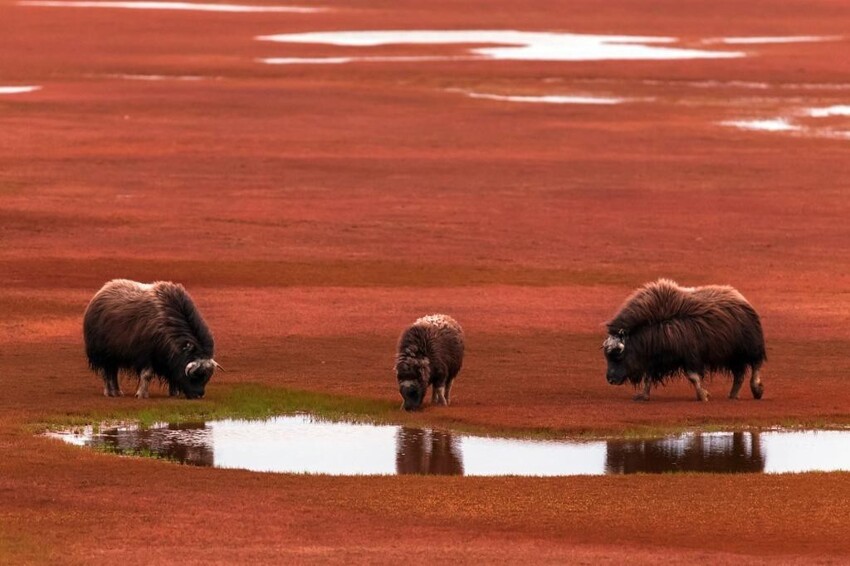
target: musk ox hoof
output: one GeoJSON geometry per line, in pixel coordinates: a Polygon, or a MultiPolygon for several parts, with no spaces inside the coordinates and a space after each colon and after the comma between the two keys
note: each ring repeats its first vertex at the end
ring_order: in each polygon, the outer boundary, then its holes
{"type": "Polygon", "coordinates": [[[752,388],[752,392],[754,399],[758,400],[762,399],[763,395],[764,389],[763,385],[759,384],[757,388],[752,388]]]}
{"type": "Polygon", "coordinates": [[[135,395],[136,398],[141,399],[147,399],[149,398],[149,394],[146,392],[137,392],[135,395]]]}
{"type": "Polygon", "coordinates": [[[650,398],[649,396],[643,393],[640,393],[633,396],[633,401],[640,402],[647,402],[651,399],[650,398]]]}
{"type": "Polygon", "coordinates": [[[703,402],[708,402],[710,398],[710,393],[704,390],[701,390],[697,392],[697,400],[703,402]]]}

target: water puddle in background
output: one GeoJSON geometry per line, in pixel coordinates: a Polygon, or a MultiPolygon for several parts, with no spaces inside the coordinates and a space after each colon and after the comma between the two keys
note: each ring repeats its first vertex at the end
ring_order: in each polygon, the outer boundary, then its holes
{"type": "Polygon", "coordinates": [[[378,63],[383,62],[418,62],[441,61],[460,61],[481,60],[477,57],[459,57],[437,56],[367,56],[363,57],[280,57],[260,58],[256,60],[262,63],[276,65],[307,64],[342,64],[356,62],[378,63]]]}
{"type": "Polygon", "coordinates": [[[767,37],[732,37],[714,38],[703,40],[703,44],[753,45],[776,44],[801,43],[839,41],[843,40],[844,36],[769,36],[767,37]]]}
{"type": "Polygon", "coordinates": [[[775,119],[740,120],[726,121],[721,123],[724,125],[734,127],[739,129],[772,132],[785,132],[800,131],[802,128],[791,123],[786,119],[780,117],[775,119]]]}
{"type": "Polygon", "coordinates": [[[66,442],[121,453],[150,453],[190,465],[242,469],[263,472],[359,475],[436,474],[478,476],[558,476],[680,472],[771,473],[850,470],[850,431],[780,431],[713,433],[686,433],[653,440],[549,441],[483,437],[419,428],[320,421],[306,415],[279,416],[265,421],[225,420],[174,425],[164,424],[144,430],[131,426],[104,428],[96,434],[91,427],[77,431],[47,433],[66,442]]]}
{"type": "Polygon", "coordinates": [[[180,2],[138,1],[132,2],[110,1],[38,0],[20,0],[18,6],[40,7],[100,8],[119,9],[154,10],[200,11],[209,12],[242,13],[312,13],[324,11],[324,8],[320,8],[297,6],[263,6],[220,4],[211,4],[180,2]]]}
{"type": "Polygon", "coordinates": [[[812,108],[808,109],[803,113],[807,116],[815,118],[822,118],[838,116],[845,117],[850,117],[850,105],[833,105],[833,106],[818,108],[812,108]]]}
{"type": "MultiPolygon", "coordinates": [[[[462,30],[444,31],[422,30],[400,30],[396,31],[360,31],[318,32],[257,36],[258,40],[284,43],[319,44],[353,47],[369,47],[389,45],[403,45],[492,44],[498,46],[469,48],[469,52],[479,58],[496,60],[577,61],[610,60],[660,60],[744,57],[746,53],[734,51],[717,51],[657,45],[675,43],[677,38],[661,37],[602,35],[593,35],[547,32],[534,32],[507,30],[462,30]]],[[[435,57],[436,60],[451,60],[451,57],[435,57]]],[[[354,62],[361,58],[349,58],[354,62]]]]}
{"type": "Polygon", "coordinates": [[[626,99],[613,97],[591,96],[547,95],[534,96],[514,95],[503,95],[469,92],[467,94],[470,98],[525,103],[564,104],[573,104],[606,105],[625,103],[626,99]]]}
{"type": "Polygon", "coordinates": [[[33,92],[41,89],[41,86],[0,86],[0,95],[7,94],[20,94],[33,92]]]}
{"type": "Polygon", "coordinates": [[[149,81],[153,82],[162,81],[199,81],[206,80],[208,77],[192,75],[153,75],[131,74],[109,74],[101,76],[108,78],[139,81],[149,81]]]}
{"type": "Polygon", "coordinates": [[[830,106],[822,107],[798,108],[788,111],[788,117],[779,117],[767,119],[757,119],[735,120],[721,122],[721,125],[734,127],[739,129],[768,132],[793,133],[810,137],[850,140],[850,123],[846,120],[850,115],[850,105],[838,104],[830,106]]]}

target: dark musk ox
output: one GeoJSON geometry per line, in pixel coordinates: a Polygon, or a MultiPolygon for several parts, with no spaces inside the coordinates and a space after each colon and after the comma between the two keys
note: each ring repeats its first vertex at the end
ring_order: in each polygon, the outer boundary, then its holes
{"type": "Polygon", "coordinates": [[[104,395],[111,397],[123,395],[118,385],[118,372],[122,369],[134,371],[140,379],[136,397],[147,398],[149,381],[155,376],[169,385],[169,393],[172,397],[182,392],[188,399],[204,397],[206,385],[218,365],[214,358],[214,341],[211,333],[186,290],[181,285],[163,281],[147,284],[117,278],[105,284],[90,301],[84,316],[83,330],[87,357],[92,370],[101,373],[104,381],[104,395]]]}
{"type": "Polygon", "coordinates": [[[608,363],[607,382],[618,386],[628,380],[637,387],[643,380],[643,390],[634,399],[648,402],[651,386],[673,377],[684,375],[693,383],[698,400],[707,401],[710,395],[701,385],[706,372],[720,372],[732,374],[733,382],[729,397],[736,400],[748,367],[751,371],[750,386],[754,399],[761,399],[764,390],[759,375],[762,364],[766,361],[765,344],[759,315],[738,291],[728,286],[681,287],[671,280],[659,279],[640,288],[627,299],[615,317],[607,323],[608,335],[603,344],[603,351],[608,363]]]}
{"type": "Polygon", "coordinates": [[[464,335],[461,327],[454,319],[446,315],[435,314],[420,318],[402,333],[398,343],[395,367],[400,392],[403,398],[403,409],[408,411],[419,409],[422,405],[428,386],[432,386],[432,405],[449,405],[453,380],[461,369],[464,352],[464,335]]]}

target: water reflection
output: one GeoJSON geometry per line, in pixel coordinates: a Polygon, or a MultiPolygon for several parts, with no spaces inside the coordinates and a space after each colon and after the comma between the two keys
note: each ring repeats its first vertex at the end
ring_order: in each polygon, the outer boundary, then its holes
{"type": "Polygon", "coordinates": [[[186,424],[162,424],[143,431],[133,426],[107,427],[97,432],[92,428],[49,434],[76,445],[99,447],[109,452],[156,455],[191,465],[242,469],[264,472],[324,474],[333,475],[377,475],[556,476],[688,472],[739,473],[773,473],[850,470],[850,431],[791,431],[688,433],[648,440],[552,441],[528,440],[475,436],[421,428],[321,421],[308,415],[291,415],[260,421],[225,420],[186,424]]]}
{"type": "Polygon", "coordinates": [[[458,443],[450,432],[402,427],[398,431],[396,443],[396,469],[398,475],[415,474],[444,475],[464,475],[463,464],[458,443]]]}
{"type": "Polygon", "coordinates": [[[200,466],[214,466],[214,450],[210,432],[205,423],[182,423],[165,425],[143,430],[136,427],[120,427],[105,430],[91,439],[89,445],[106,451],[127,454],[145,454],[150,453],[169,460],[200,466]]]}
{"type": "Polygon", "coordinates": [[[619,441],[613,440],[607,442],[606,474],[689,472],[743,473],[764,472],[765,461],[761,454],[761,444],[758,433],[736,432],[717,434],[687,434],[672,438],[651,440],[619,441]]]}

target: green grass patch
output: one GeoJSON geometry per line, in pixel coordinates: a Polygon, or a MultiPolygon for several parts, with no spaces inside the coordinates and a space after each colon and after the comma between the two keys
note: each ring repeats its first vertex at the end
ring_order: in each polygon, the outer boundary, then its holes
{"type": "Polygon", "coordinates": [[[146,448],[122,448],[109,443],[95,443],[89,446],[94,451],[108,454],[131,457],[149,458],[167,461],[177,463],[183,463],[179,460],[156,452],[146,448]]]}
{"type": "Polygon", "coordinates": [[[141,410],[138,403],[130,404],[122,403],[114,409],[86,411],[61,415],[52,415],[28,427],[34,432],[40,432],[116,422],[134,422],[145,428],[159,422],[178,423],[228,419],[262,420],[273,416],[297,413],[309,413],[319,418],[360,422],[391,422],[393,415],[397,416],[398,406],[393,402],[381,401],[248,384],[221,388],[204,400],[190,401],[168,398],[150,399],[141,410]]]}

